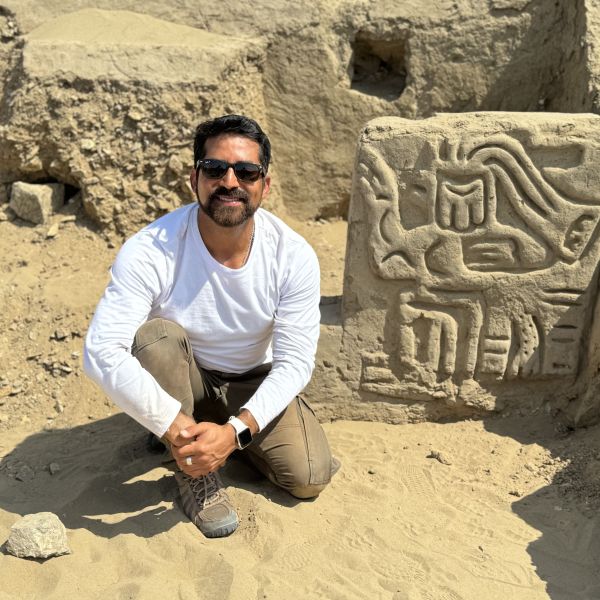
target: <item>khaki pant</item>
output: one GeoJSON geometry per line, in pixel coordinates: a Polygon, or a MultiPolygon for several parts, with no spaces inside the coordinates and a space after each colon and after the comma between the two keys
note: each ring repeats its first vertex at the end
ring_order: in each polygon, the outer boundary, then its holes
{"type": "MultiPolygon", "coordinates": [[[[202,369],[195,362],[188,337],[184,329],[176,323],[161,318],[148,321],[137,331],[132,348],[132,353],[147,371],[151,373],[164,390],[181,402],[183,413],[194,417],[196,421],[208,421],[224,424],[230,416],[238,414],[239,410],[253,394],[269,372],[271,365],[263,365],[243,374],[233,374],[202,369]]],[[[274,483],[298,498],[309,498],[318,495],[331,480],[331,454],[325,434],[308,404],[301,397],[296,397],[285,410],[262,431],[257,434],[251,444],[244,450],[257,468],[274,483]]]]}

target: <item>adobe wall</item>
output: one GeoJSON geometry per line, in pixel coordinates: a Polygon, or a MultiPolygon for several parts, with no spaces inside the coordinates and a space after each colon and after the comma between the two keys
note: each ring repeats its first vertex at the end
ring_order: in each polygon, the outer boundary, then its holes
{"type": "Polygon", "coordinates": [[[485,0],[431,0],[427,2],[380,0],[351,0],[336,2],[287,3],[285,11],[278,0],[241,4],[236,0],[216,4],[184,0],[173,5],[162,2],[104,0],[103,11],[90,11],[85,0],[2,0],[0,8],[0,52],[0,78],[4,81],[0,115],[0,182],[58,180],[81,189],[88,213],[101,227],[115,227],[124,234],[178,204],[191,200],[185,181],[190,161],[188,142],[197,121],[229,111],[243,111],[261,120],[273,140],[276,183],[271,205],[301,219],[347,216],[356,136],[367,121],[380,116],[427,117],[437,111],[454,112],[492,110],[581,112],[595,110],[595,23],[599,14],[596,0],[485,0]],[[26,67],[44,35],[53,43],[44,72],[26,67]],[[71,52],[78,41],[89,54],[90,74],[71,69],[65,88],[65,72],[77,61],[71,52]],[[78,146],[80,139],[113,152],[113,158],[97,156],[93,166],[78,146]],[[114,106],[135,106],[143,120],[128,119],[128,110],[113,110],[114,106]],[[103,21],[130,25],[107,28],[123,35],[101,34],[103,21]],[[95,168],[102,170],[105,187],[89,183],[95,168]],[[160,69],[170,69],[171,84],[160,83],[160,69]],[[103,115],[109,120],[99,128],[94,125],[103,115]],[[113,74],[122,65],[125,74],[113,74]],[[149,166],[141,166],[148,154],[149,166]]]}

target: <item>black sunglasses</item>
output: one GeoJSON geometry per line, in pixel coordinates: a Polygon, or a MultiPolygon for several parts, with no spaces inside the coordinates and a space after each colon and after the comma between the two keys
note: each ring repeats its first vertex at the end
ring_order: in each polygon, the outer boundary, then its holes
{"type": "Polygon", "coordinates": [[[237,179],[243,182],[256,182],[263,174],[263,166],[249,162],[243,162],[229,163],[225,161],[216,159],[202,159],[197,161],[196,166],[196,170],[201,170],[203,175],[209,179],[220,179],[225,176],[229,168],[232,168],[237,179]]]}

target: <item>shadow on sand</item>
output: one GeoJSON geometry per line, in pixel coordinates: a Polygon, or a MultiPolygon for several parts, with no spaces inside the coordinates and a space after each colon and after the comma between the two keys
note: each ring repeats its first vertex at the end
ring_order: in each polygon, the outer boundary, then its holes
{"type": "MultiPolygon", "coordinates": [[[[551,455],[548,464],[558,461],[560,465],[548,485],[531,494],[520,497],[512,504],[512,510],[525,522],[540,533],[539,538],[529,544],[527,550],[538,575],[546,584],[546,591],[552,600],[594,600],[600,598],[600,518],[597,510],[600,505],[600,480],[591,480],[590,461],[600,459],[600,426],[572,431],[553,424],[549,419],[544,421],[539,418],[497,419],[484,420],[486,429],[498,435],[510,437],[524,445],[537,444],[549,450],[551,455]]],[[[596,469],[595,476],[600,475],[600,470],[596,469]]]]}
{"type": "MultiPolygon", "coordinates": [[[[168,530],[178,523],[188,521],[176,503],[177,487],[172,471],[174,463],[168,461],[165,456],[149,450],[147,432],[125,414],[120,414],[69,429],[44,431],[29,435],[0,461],[0,509],[20,515],[48,511],[56,513],[68,529],[84,528],[96,535],[108,538],[128,533],[147,538],[168,530]],[[59,470],[51,474],[50,463],[60,466],[59,470]]],[[[271,501],[291,507],[298,502],[284,491],[279,490],[238,457],[232,457],[221,471],[223,483],[268,497],[271,501]]]]}

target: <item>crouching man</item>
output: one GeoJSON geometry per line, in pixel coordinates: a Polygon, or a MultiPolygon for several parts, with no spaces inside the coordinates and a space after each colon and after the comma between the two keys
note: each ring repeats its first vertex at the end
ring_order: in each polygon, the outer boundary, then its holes
{"type": "Polygon", "coordinates": [[[298,395],[311,378],[319,330],[320,273],[317,257],[307,242],[276,217],[259,206],[270,190],[270,142],[258,124],[244,116],[228,115],[198,125],[194,142],[194,168],[189,178],[198,202],[178,209],[148,225],[125,243],[112,266],[111,281],[97,307],[86,339],[84,361],[86,371],[122,409],[168,445],[177,464],[176,474],[183,510],[206,537],[226,536],[236,529],[239,521],[216,473],[235,449],[243,450],[265,476],[297,498],[312,498],[322,491],[340,464],[332,458],[325,434],[309,406],[298,395]]]}

